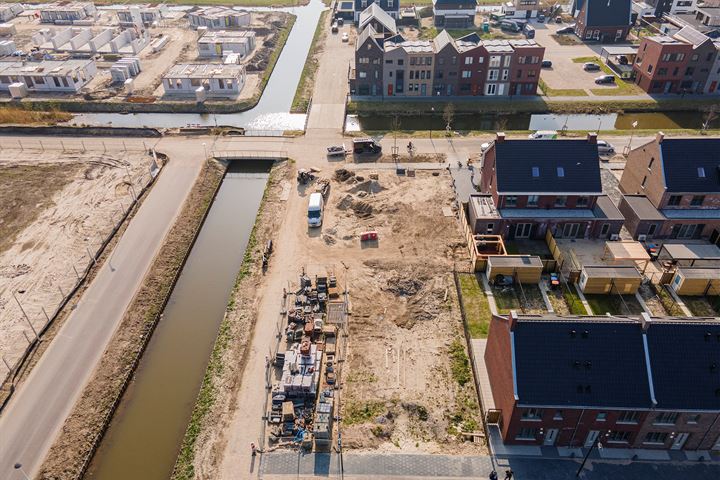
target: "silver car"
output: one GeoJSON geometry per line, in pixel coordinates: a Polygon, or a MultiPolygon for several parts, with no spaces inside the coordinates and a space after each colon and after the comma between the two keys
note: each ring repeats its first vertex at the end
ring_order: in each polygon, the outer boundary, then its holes
{"type": "Polygon", "coordinates": [[[614,146],[606,141],[600,140],[597,143],[598,151],[599,155],[613,155],[615,152],[614,146]]]}

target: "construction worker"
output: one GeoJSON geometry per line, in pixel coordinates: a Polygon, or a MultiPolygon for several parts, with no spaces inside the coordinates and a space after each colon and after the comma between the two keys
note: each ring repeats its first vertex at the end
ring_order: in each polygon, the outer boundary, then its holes
{"type": "Polygon", "coordinates": [[[254,443],[251,443],[251,447],[252,457],[255,457],[257,452],[256,447],[254,443]]]}
{"type": "Polygon", "coordinates": [[[498,476],[496,471],[494,469],[489,475],[489,480],[498,480],[498,476]]]}
{"type": "Polygon", "coordinates": [[[510,469],[508,470],[506,470],[505,480],[512,480],[513,476],[514,475],[512,470],[510,469]]]}

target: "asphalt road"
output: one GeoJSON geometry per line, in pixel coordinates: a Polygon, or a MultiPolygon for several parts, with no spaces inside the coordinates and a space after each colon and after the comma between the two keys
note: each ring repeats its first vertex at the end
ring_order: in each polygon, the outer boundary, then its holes
{"type": "MultiPolygon", "coordinates": [[[[13,464],[21,463],[25,472],[32,477],[37,473],[48,450],[94,369],[167,234],[203,164],[203,142],[171,139],[157,149],[168,154],[171,159],[113,251],[109,261],[103,265],[75,309],[30,374],[14,395],[0,417],[0,478],[4,480],[23,480],[23,475],[13,464]]],[[[85,145],[97,147],[104,139],[90,138],[84,139],[85,145]]],[[[57,138],[42,139],[47,148],[58,142],[57,138]]],[[[127,144],[141,145],[142,140],[126,139],[127,144]]],[[[108,143],[117,142],[117,139],[107,139],[108,143]]]]}

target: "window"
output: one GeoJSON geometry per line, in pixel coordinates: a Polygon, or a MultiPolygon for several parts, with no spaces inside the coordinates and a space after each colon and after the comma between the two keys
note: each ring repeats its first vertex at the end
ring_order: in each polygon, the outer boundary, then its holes
{"type": "Polygon", "coordinates": [[[657,72],[657,75],[660,76],[666,76],[667,74],[667,68],[659,68],[657,72]]]}
{"type": "Polygon", "coordinates": [[[533,167],[532,168],[532,175],[534,178],[538,178],[540,175],[540,171],[539,167],[535,166],[533,167]]]}
{"type": "Polygon", "coordinates": [[[503,81],[507,81],[509,77],[509,70],[507,69],[503,69],[502,72],[502,79],[503,81]]]}
{"type": "Polygon", "coordinates": [[[698,167],[697,169],[699,179],[700,178],[705,178],[706,176],[704,167],[698,167]]]}
{"type": "Polygon", "coordinates": [[[496,84],[487,84],[486,87],[486,95],[495,95],[497,86],[496,84]]]}
{"type": "Polygon", "coordinates": [[[497,80],[499,71],[497,70],[489,70],[488,73],[488,80],[493,81],[497,80]]]}
{"type": "Polygon", "coordinates": [[[393,6],[394,0],[387,0],[387,6],[390,8],[394,7],[393,6]]]}
{"type": "Polygon", "coordinates": [[[416,63],[416,59],[415,57],[411,57],[410,60],[410,65],[415,65],[416,63]]]}
{"type": "Polygon", "coordinates": [[[567,197],[563,195],[559,196],[558,195],[555,199],[555,206],[558,207],[563,207],[565,206],[567,201],[567,197]]]}
{"type": "Polygon", "coordinates": [[[432,57],[425,57],[425,64],[428,65],[432,65],[432,57]]]}
{"type": "Polygon", "coordinates": [[[495,56],[491,56],[490,59],[489,66],[492,67],[496,68],[500,67],[501,57],[502,56],[493,55],[495,56]]]}
{"type": "Polygon", "coordinates": [[[517,440],[536,440],[538,429],[536,428],[531,428],[523,427],[525,428],[520,428],[515,438],[517,440]]]}
{"type": "Polygon", "coordinates": [[[523,411],[521,416],[522,420],[530,420],[537,421],[542,420],[543,409],[530,408],[523,411]]]}
{"type": "Polygon", "coordinates": [[[701,417],[702,416],[698,414],[694,414],[692,415],[688,415],[686,422],[688,424],[695,424],[699,423],[701,417]]]}
{"type": "Polygon", "coordinates": [[[694,195],[692,198],[690,205],[693,206],[702,206],[704,202],[705,196],[703,195],[694,195]]]}
{"type": "Polygon", "coordinates": [[[520,56],[519,58],[518,56],[518,64],[525,64],[526,62],[526,58],[528,58],[524,56],[520,56]]]}
{"type": "Polygon", "coordinates": [[[651,170],[654,162],[654,158],[653,156],[650,160],[650,161],[647,168],[649,169],[647,170],[651,170]]]}
{"type": "Polygon", "coordinates": [[[678,416],[678,412],[662,412],[657,414],[654,420],[653,424],[671,425],[675,424],[678,416]]]}
{"type": "Polygon", "coordinates": [[[685,56],[685,54],[683,53],[678,53],[676,56],[676,61],[680,62],[680,61],[684,60],[685,56]]]}
{"type": "Polygon", "coordinates": [[[442,57],[441,56],[438,60],[438,64],[440,65],[444,65],[445,61],[444,63],[445,59],[442,57]]]}
{"type": "Polygon", "coordinates": [[[557,170],[557,175],[559,178],[563,178],[565,176],[564,167],[557,167],[556,172],[557,170]]]}
{"type": "Polygon", "coordinates": [[[563,412],[563,410],[556,410],[553,417],[553,420],[557,420],[560,421],[564,419],[563,412]]]}
{"type": "Polygon", "coordinates": [[[361,0],[361,6],[363,9],[367,7],[367,0],[361,0]]]}
{"type": "Polygon", "coordinates": [[[663,55],[661,60],[666,62],[671,60],[672,56],[672,54],[668,53],[664,54],[663,55]]]}
{"type": "Polygon", "coordinates": [[[644,176],[642,181],[641,184],[641,188],[643,188],[644,190],[647,180],[647,176],[644,176]]]}
{"type": "Polygon", "coordinates": [[[471,65],[473,62],[473,57],[466,57],[465,60],[465,65],[471,65]]]}
{"type": "Polygon", "coordinates": [[[486,233],[488,234],[492,234],[494,230],[494,224],[492,223],[488,223],[486,226],[486,233]]]}
{"type": "Polygon", "coordinates": [[[361,57],[358,59],[358,63],[363,64],[369,64],[369,57],[361,57]]]}
{"type": "Polygon", "coordinates": [[[694,74],[694,67],[687,67],[685,73],[686,76],[690,76],[694,74]]]}
{"type": "Polygon", "coordinates": [[[586,196],[581,196],[577,198],[576,206],[579,207],[587,207],[589,203],[589,198],[586,196]]]}
{"type": "Polygon", "coordinates": [[[600,233],[600,236],[607,236],[608,233],[611,225],[606,223],[602,225],[600,233]]]}
{"type": "Polygon", "coordinates": [[[385,59],[385,64],[393,64],[393,60],[391,59],[387,59],[386,61],[385,59]]]}
{"type": "Polygon", "coordinates": [[[410,70],[409,73],[409,80],[413,80],[414,78],[415,72],[414,70],[410,70]]]}
{"type": "Polygon", "coordinates": [[[628,443],[630,438],[630,432],[624,431],[611,431],[607,437],[607,441],[610,442],[624,443],[628,443]]]}
{"type": "Polygon", "coordinates": [[[639,412],[635,411],[621,411],[618,417],[617,423],[624,423],[637,424],[640,416],[639,412]]]}
{"type": "Polygon", "coordinates": [[[479,64],[483,64],[484,62],[484,57],[479,56],[478,58],[478,62],[479,64]]]}
{"type": "Polygon", "coordinates": [[[512,57],[508,55],[504,57],[504,67],[508,67],[510,66],[512,57]]]}
{"type": "Polygon", "coordinates": [[[358,77],[363,79],[367,77],[367,72],[363,71],[359,71],[358,73],[358,77]]]}
{"type": "Polygon", "coordinates": [[[398,59],[397,61],[397,65],[399,66],[404,65],[404,59],[398,59]]]}
{"type": "Polygon", "coordinates": [[[531,61],[530,63],[535,64],[539,63],[540,61],[540,57],[538,56],[532,56],[531,61]]]}
{"type": "Polygon", "coordinates": [[[598,412],[596,416],[596,421],[601,421],[603,422],[607,420],[607,413],[605,412],[598,412]]]}
{"type": "Polygon", "coordinates": [[[469,70],[463,70],[462,73],[462,78],[470,78],[471,76],[471,71],[469,70]]]}
{"type": "Polygon", "coordinates": [[[535,78],[537,73],[536,70],[528,70],[527,73],[527,77],[530,78],[535,78]]]}
{"type": "Polygon", "coordinates": [[[426,79],[426,71],[422,70],[424,71],[420,71],[420,79],[426,79]]]}
{"type": "Polygon", "coordinates": [[[517,196],[506,196],[505,199],[505,206],[508,207],[515,207],[517,203],[517,196]]]}
{"type": "Polygon", "coordinates": [[[653,67],[651,64],[649,66],[648,64],[647,71],[648,73],[652,73],[653,67]]]}
{"type": "Polygon", "coordinates": [[[537,195],[529,195],[527,199],[527,206],[530,207],[534,207],[538,205],[539,200],[539,196],[537,195]]]}
{"type": "Polygon", "coordinates": [[[643,443],[650,444],[664,444],[669,434],[665,432],[648,432],[645,437],[643,443]]]}
{"type": "Polygon", "coordinates": [[[673,195],[669,197],[668,204],[670,206],[679,206],[681,202],[682,198],[682,196],[678,195],[673,195]]]}

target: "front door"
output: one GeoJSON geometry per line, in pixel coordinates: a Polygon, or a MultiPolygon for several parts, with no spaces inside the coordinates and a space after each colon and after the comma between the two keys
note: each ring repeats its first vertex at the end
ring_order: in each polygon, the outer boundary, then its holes
{"type": "Polygon", "coordinates": [[[664,89],[664,93],[670,93],[670,92],[672,88],[672,82],[666,82],[665,85],[664,89]]]}
{"type": "Polygon", "coordinates": [[[684,433],[679,433],[676,437],[671,447],[672,450],[680,450],[689,437],[689,433],[682,432],[684,433]]]}
{"type": "Polygon", "coordinates": [[[580,224],[574,223],[570,223],[572,224],[565,224],[563,227],[563,231],[562,238],[576,238],[578,234],[580,224]]]}
{"type": "Polygon", "coordinates": [[[526,13],[526,19],[530,19],[532,14],[532,10],[527,10],[526,13]]]}
{"type": "Polygon", "coordinates": [[[423,83],[422,85],[421,83],[421,96],[426,96],[427,94],[427,85],[423,83]]]}
{"type": "Polygon", "coordinates": [[[599,431],[598,431],[593,430],[589,432],[584,444],[584,447],[588,448],[592,447],[596,440],[599,435],[599,431]]]}
{"type": "Polygon", "coordinates": [[[549,446],[550,446],[554,445],[557,439],[558,431],[560,431],[556,428],[550,428],[552,429],[548,429],[545,435],[544,440],[544,445],[549,446]]]}
{"type": "Polygon", "coordinates": [[[532,225],[531,223],[520,223],[516,224],[515,231],[515,237],[520,239],[525,238],[529,238],[531,233],[532,225]]]}
{"type": "Polygon", "coordinates": [[[686,239],[691,238],[695,235],[696,225],[694,224],[684,224],[679,227],[677,238],[686,239]]]}

